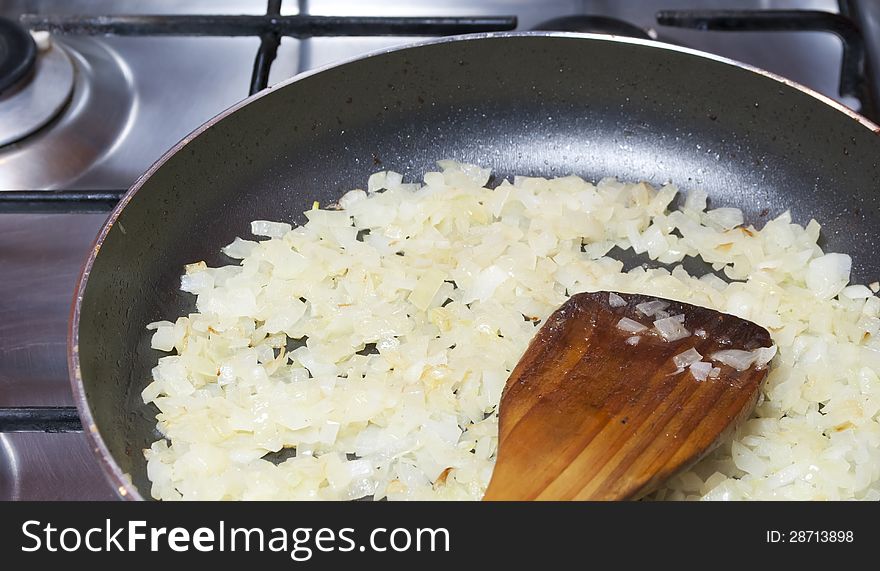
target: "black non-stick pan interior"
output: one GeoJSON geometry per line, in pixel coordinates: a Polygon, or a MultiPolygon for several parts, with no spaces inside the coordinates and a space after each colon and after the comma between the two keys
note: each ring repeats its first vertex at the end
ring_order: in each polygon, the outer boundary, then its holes
{"type": "Polygon", "coordinates": [[[497,178],[521,174],[551,176],[575,173],[593,180],[606,176],[706,189],[713,205],[739,206],[756,226],[788,209],[804,225],[812,217],[822,222],[827,248],[852,254],[855,280],[872,281],[880,274],[873,233],[880,224],[876,183],[880,178],[878,138],[866,125],[797,88],[735,65],[649,43],[563,35],[505,36],[438,42],[366,58],[313,74],[271,91],[217,121],[166,159],[144,182],[109,230],[91,269],[81,306],[78,349],[85,396],[95,423],[114,460],[146,498],[150,496],[142,450],[156,439],[154,410],[141,404],[140,395],[160,354],[150,349],[146,323],[192,311],[194,298],[177,290],[183,265],[203,259],[210,264],[231,263],[217,252],[237,235],[246,237],[251,219],[296,220],[315,201],[331,203],[346,190],[364,186],[370,173],[391,168],[414,180],[441,159],[455,159],[493,167],[497,178]]]}

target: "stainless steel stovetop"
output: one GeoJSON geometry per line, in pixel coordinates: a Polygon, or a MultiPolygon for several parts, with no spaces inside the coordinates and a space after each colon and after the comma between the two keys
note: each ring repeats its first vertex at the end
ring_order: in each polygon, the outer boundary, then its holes
{"type": "MultiPolygon", "coordinates": [[[[58,36],[42,39],[43,50],[59,50],[69,58],[74,74],[65,92],[65,110],[41,130],[19,142],[0,147],[0,190],[119,189],[128,187],[155,159],[195,127],[247,95],[252,65],[260,40],[255,37],[110,37],[58,36]]],[[[0,406],[70,406],[73,402],[67,379],[65,346],[67,322],[74,281],[105,214],[0,214],[0,406]]],[[[281,14],[301,13],[348,16],[518,16],[518,29],[531,29],[550,18],[578,14],[600,14],[628,21],[666,40],[740,60],[779,73],[856,108],[859,101],[838,95],[842,50],[839,39],[821,32],[708,32],[657,26],[655,14],[659,9],[696,9],[805,9],[838,12],[835,0],[751,0],[732,3],[718,0],[628,0],[603,1],[547,0],[421,0],[399,3],[364,0],[284,0],[281,14]]],[[[82,434],[0,433],[0,499],[115,499],[82,434]]],[[[0,6],[0,16],[16,19],[22,14],[264,14],[266,6],[263,1],[142,1],[138,2],[13,0],[0,6]]],[[[270,84],[315,67],[372,50],[417,40],[411,37],[345,38],[283,39],[269,78],[270,84]]],[[[0,96],[0,127],[3,116],[6,94],[0,96]]]]}

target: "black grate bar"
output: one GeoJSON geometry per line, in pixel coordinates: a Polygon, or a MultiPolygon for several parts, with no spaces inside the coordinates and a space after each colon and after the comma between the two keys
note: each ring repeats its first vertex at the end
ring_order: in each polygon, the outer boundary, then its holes
{"type": "MultiPolygon", "coordinates": [[[[866,86],[876,110],[876,105],[880,104],[880,3],[875,0],[839,0],[840,13],[850,18],[861,30],[861,35],[865,43],[866,56],[865,67],[865,74],[866,86]]],[[[869,117],[876,121],[880,118],[877,113],[868,113],[869,117]]]]}
{"type": "Polygon", "coordinates": [[[269,32],[283,36],[302,38],[321,36],[392,36],[399,35],[426,36],[458,34],[475,32],[513,30],[517,24],[516,16],[480,17],[350,17],[299,15],[287,16],[261,15],[176,15],[50,16],[35,14],[24,14],[19,20],[28,29],[62,34],[138,36],[260,36],[269,32]]]}
{"type": "Polygon", "coordinates": [[[865,90],[865,49],[864,40],[859,29],[852,20],[839,14],[821,11],[803,10],[666,10],[656,13],[656,20],[662,25],[700,30],[721,31],[819,31],[835,33],[843,42],[843,57],[839,88],[840,96],[859,98],[863,106],[873,110],[875,104],[870,96],[865,90]]]}
{"type": "Polygon", "coordinates": [[[62,191],[0,191],[0,213],[20,213],[39,214],[72,213],[103,213],[111,211],[127,190],[76,191],[64,190],[62,191]]]}
{"type": "MultiPolygon", "coordinates": [[[[280,44],[280,35],[275,32],[264,32],[261,37],[261,43],[254,62],[249,93],[251,95],[267,87],[270,70],[271,66],[277,55],[277,51],[280,44]]],[[[281,0],[268,0],[267,15],[271,16],[280,14],[281,4],[281,0]]]]}
{"type": "Polygon", "coordinates": [[[0,407],[0,433],[21,432],[42,432],[47,433],[82,432],[82,426],[76,407],[0,407]]]}

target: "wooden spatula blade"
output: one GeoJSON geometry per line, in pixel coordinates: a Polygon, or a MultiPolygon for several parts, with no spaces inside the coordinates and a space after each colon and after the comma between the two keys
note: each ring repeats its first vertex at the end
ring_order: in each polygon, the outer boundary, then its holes
{"type": "Polygon", "coordinates": [[[665,340],[653,326],[658,316],[646,316],[638,307],[659,298],[617,293],[612,307],[610,291],[574,295],[546,321],[509,377],[499,408],[499,447],[496,468],[484,499],[499,500],[629,499],[641,496],[706,454],[753,409],[768,369],[752,366],[742,371],[718,362],[712,363],[721,370],[718,377],[698,381],[689,369],[678,370],[673,358],[693,348],[708,362],[712,354],[725,349],[753,350],[773,344],[766,329],[741,318],[669,299],[664,310],[671,316],[685,316],[683,325],[690,335],[678,340],[665,340]],[[636,335],[618,327],[624,316],[648,327],[636,335]]]}

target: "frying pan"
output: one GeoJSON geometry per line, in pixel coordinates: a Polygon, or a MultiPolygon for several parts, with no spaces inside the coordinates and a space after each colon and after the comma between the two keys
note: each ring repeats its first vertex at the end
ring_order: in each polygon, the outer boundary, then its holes
{"type": "Polygon", "coordinates": [[[154,410],[139,399],[160,354],[153,350],[144,324],[193,311],[195,299],[178,291],[183,265],[202,259],[213,265],[231,263],[218,251],[257,219],[304,221],[301,214],[316,200],[330,204],[349,189],[363,186],[370,173],[391,168],[413,179],[449,158],[493,167],[497,181],[514,174],[553,176],[574,173],[593,180],[609,175],[659,184],[672,180],[683,189],[704,188],[714,206],[737,206],[757,226],[788,209],[803,224],[813,217],[823,223],[824,247],[853,255],[855,282],[872,282],[880,273],[873,232],[880,226],[879,127],[855,113],[815,93],[771,74],[700,52],[644,40],[561,33],[465,35],[380,53],[296,77],[250,98],[217,116],[177,144],[138,180],[113,211],[98,236],[77,285],[69,331],[69,370],[83,425],[109,479],[125,499],[149,498],[150,485],[142,452],[156,437],[154,410]]]}

